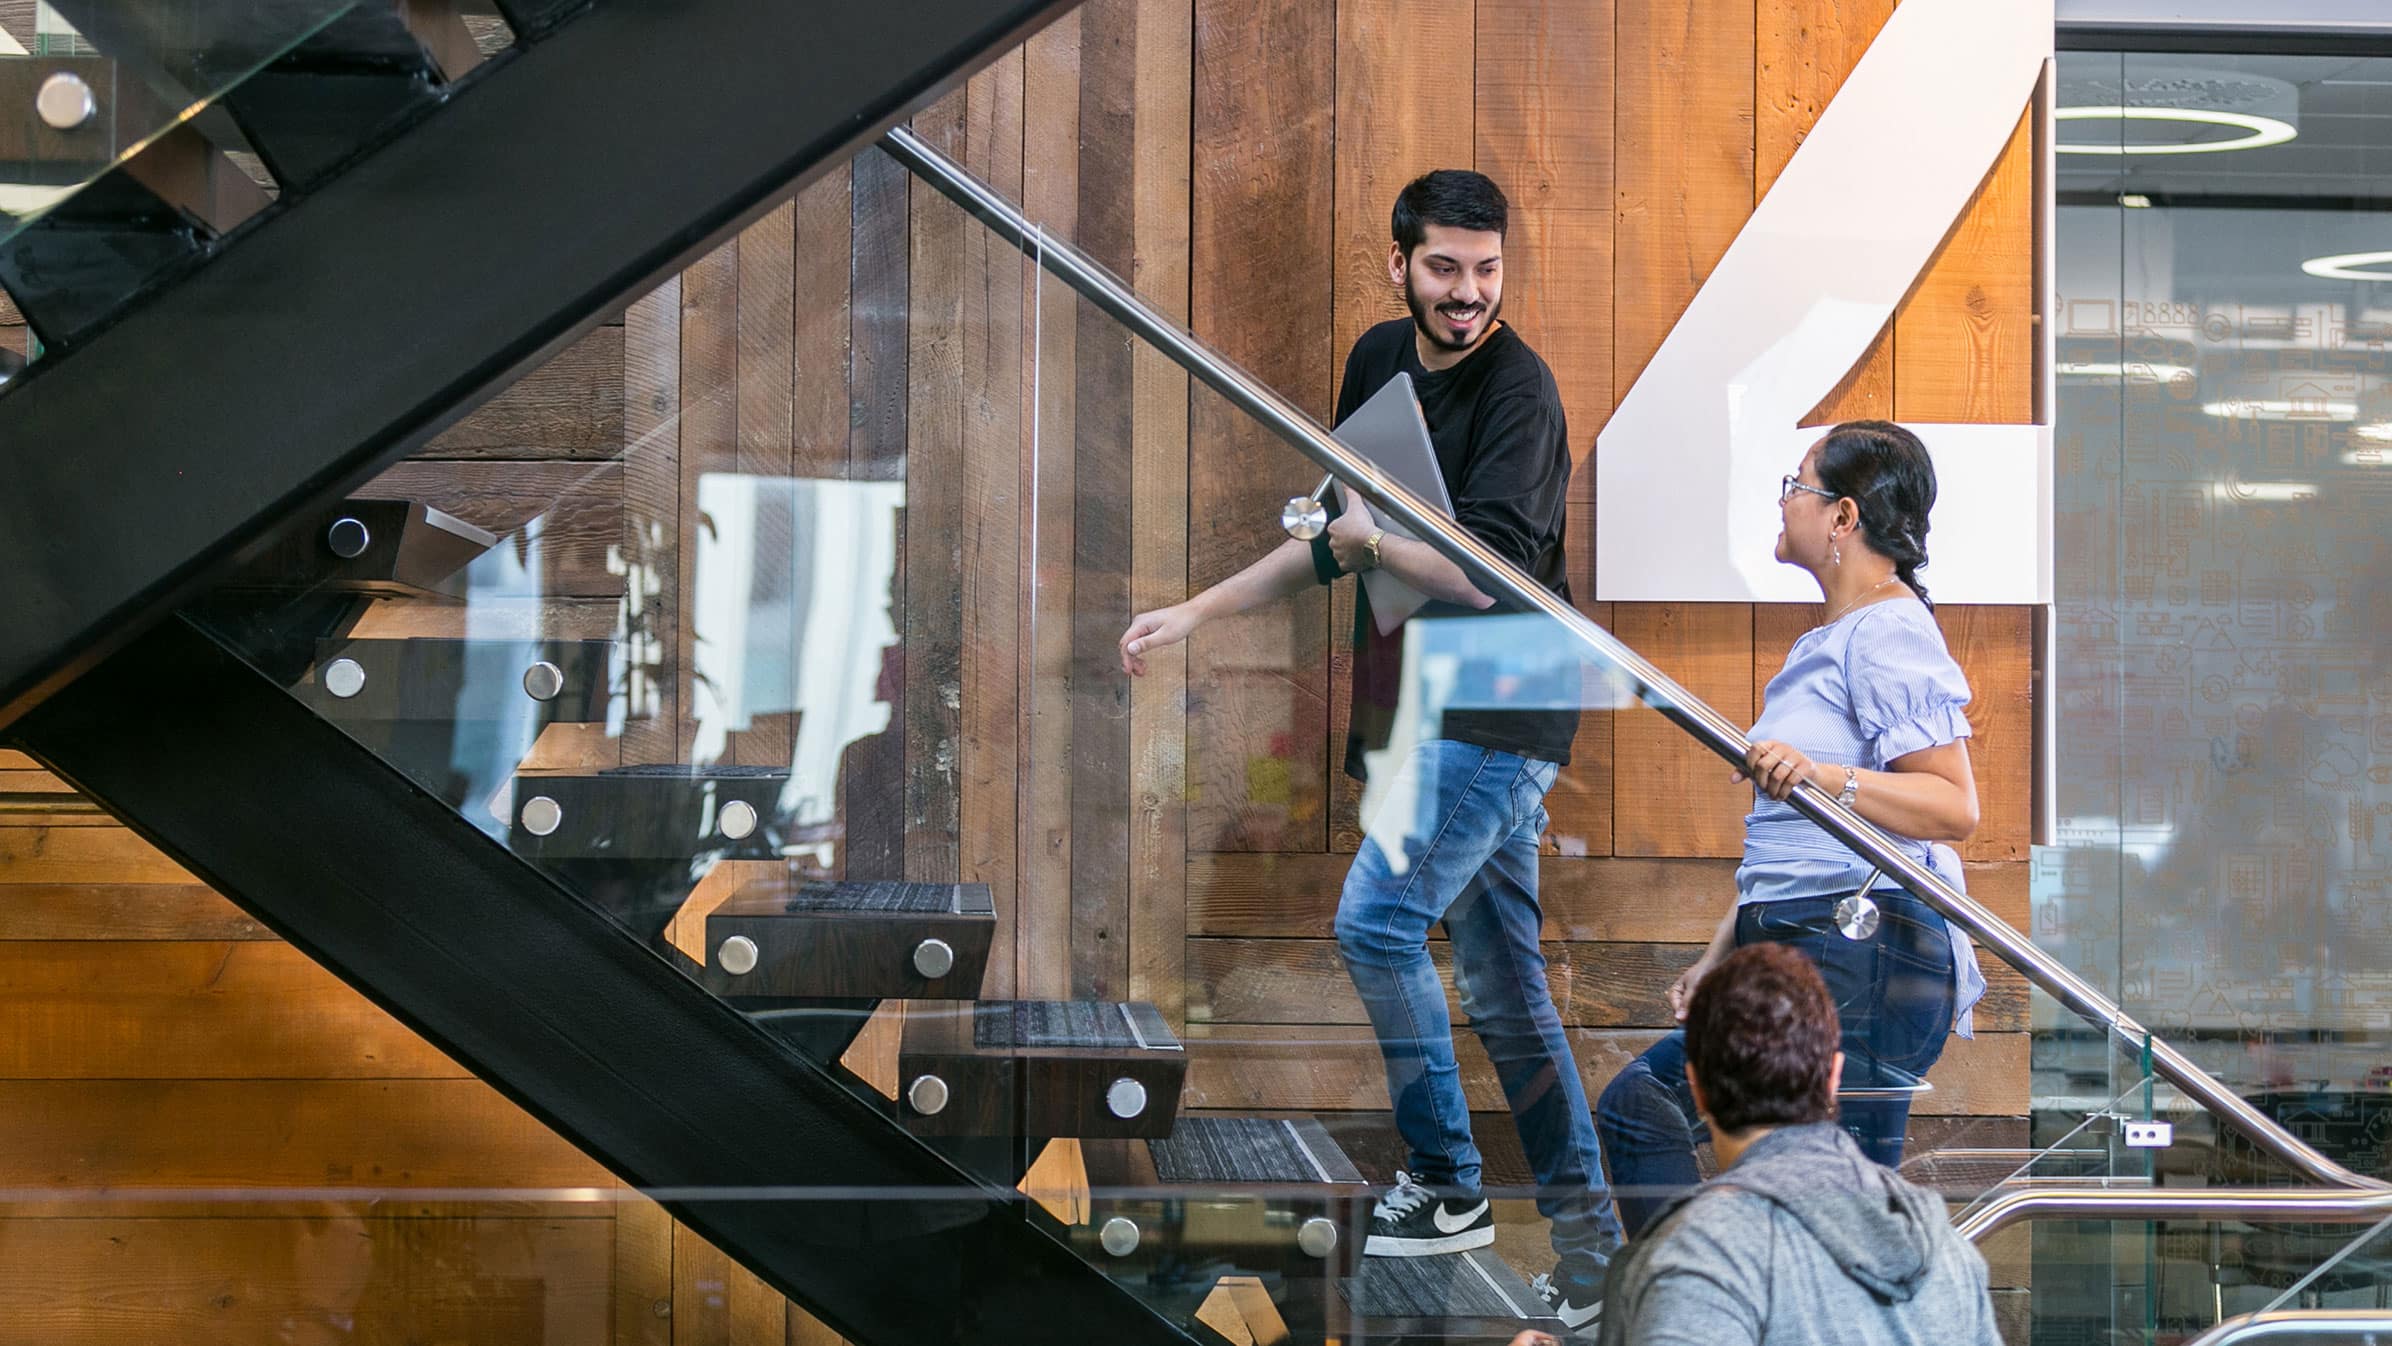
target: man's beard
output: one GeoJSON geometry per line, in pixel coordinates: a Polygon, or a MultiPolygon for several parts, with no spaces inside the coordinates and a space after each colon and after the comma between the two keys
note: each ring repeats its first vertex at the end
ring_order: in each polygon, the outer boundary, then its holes
{"type": "Polygon", "coordinates": [[[1434,346],[1447,351],[1460,352],[1468,351],[1492,329],[1500,310],[1500,298],[1492,303],[1481,302],[1485,309],[1475,335],[1467,341],[1457,341],[1446,336],[1439,330],[1439,322],[1417,294],[1408,271],[1403,284],[1404,298],[1418,331],[1434,346]]]}

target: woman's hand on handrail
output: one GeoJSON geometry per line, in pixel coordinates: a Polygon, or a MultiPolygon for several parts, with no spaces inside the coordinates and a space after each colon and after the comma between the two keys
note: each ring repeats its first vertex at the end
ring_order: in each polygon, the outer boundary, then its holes
{"type": "MultiPolygon", "coordinates": [[[[1933,746],[1893,759],[1885,772],[1855,768],[1856,786],[1854,808],[1864,819],[1898,835],[1920,840],[1958,842],[1974,833],[1981,815],[1966,741],[1933,746]]],[[[1769,798],[1783,802],[1801,783],[1808,782],[1831,796],[1840,796],[1845,786],[1845,766],[1815,762],[1792,745],[1770,739],[1753,742],[1744,767],[1731,775],[1735,781],[1751,780],[1769,798]]]]}

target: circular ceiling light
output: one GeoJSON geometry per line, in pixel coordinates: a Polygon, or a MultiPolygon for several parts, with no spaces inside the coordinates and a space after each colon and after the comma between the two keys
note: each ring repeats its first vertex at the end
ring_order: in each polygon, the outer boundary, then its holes
{"type": "Polygon", "coordinates": [[[2126,155],[2198,154],[2254,149],[2289,142],[2298,134],[2296,126],[2276,118],[2201,108],[2102,106],[2081,106],[2058,108],[2053,115],[2059,121],[2109,120],[2184,123],[2237,129],[2249,133],[2238,139],[2200,142],[2107,144],[2084,142],[2060,142],[2054,148],[2063,154],[2126,155]]]}
{"type": "Polygon", "coordinates": [[[2369,281],[2392,281],[2392,271],[2361,269],[2392,264],[2392,251],[2377,251],[2312,258],[2301,263],[2301,268],[2307,275],[2329,279],[2369,281]]]}

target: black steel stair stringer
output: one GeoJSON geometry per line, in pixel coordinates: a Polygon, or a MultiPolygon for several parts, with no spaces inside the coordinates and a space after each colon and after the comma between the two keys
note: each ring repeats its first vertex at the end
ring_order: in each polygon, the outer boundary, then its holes
{"type": "Polygon", "coordinates": [[[0,725],[203,588],[294,516],[370,478],[581,335],[624,301],[868,144],[887,127],[1070,6],[1070,0],[889,0],[865,6],[681,0],[665,5],[616,0],[594,4],[460,88],[406,132],[240,232],[240,238],[58,358],[35,362],[0,396],[0,725]]]}
{"type": "Polygon", "coordinates": [[[1091,1341],[1177,1344],[1191,1340],[1023,1217],[1017,1202],[968,1178],[861,1100],[303,706],[184,619],[159,624],[25,716],[10,731],[19,744],[181,863],[637,1187],[661,1191],[674,1214],[852,1340],[864,1343],[1091,1341]],[[732,1199],[731,1188],[785,1192],[784,1199],[732,1199]],[[905,1191],[905,1199],[867,1200],[874,1189],[905,1191]],[[828,1189],[831,1200],[801,1201],[799,1191],[828,1189]]]}

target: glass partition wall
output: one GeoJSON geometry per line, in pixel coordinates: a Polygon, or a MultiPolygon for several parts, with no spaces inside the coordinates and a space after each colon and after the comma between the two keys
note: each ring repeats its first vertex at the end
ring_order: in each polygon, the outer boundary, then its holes
{"type": "MultiPolygon", "coordinates": [[[[2041,945],[2114,992],[2128,1013],[2190,1054],[2255,1105],[2360,1174],[2383,1176],[2392,1105],[2392,704],[2392,285],[2392,204],[2382,171],[2392,159],[2392,55],[2066,51],[2059,66],[2057,379],[2056,844],[2039,855],[2035,926],[2041,945]]],[[[2094,1260],[2058,1230],[2038,1234],[2037,1321],[2056,1329],[2065,1317],[2120,1340],[2172,1334],[2274,1301],[2315,1265],[2296,1230],[2172,1233],[2163,1225],[2078,1283],[2094,1260]]],[[[2129,1084],[2059,1031],[2036,1042],[2038,1128],[2055,1136],[2129,1084]]],[[[2164,1187],[2290,1180],[2186,1112],[2170,1147],[2147,1152],[2151,1180],[2164,1187]]],[[[2327,1304],[2374,1305],[2386,1279],[2363,1250],[2299,1289],[2327,1304]]],[[[2128,1100],[2171,1116],[2165,1088],[2128,1100]]]]}

